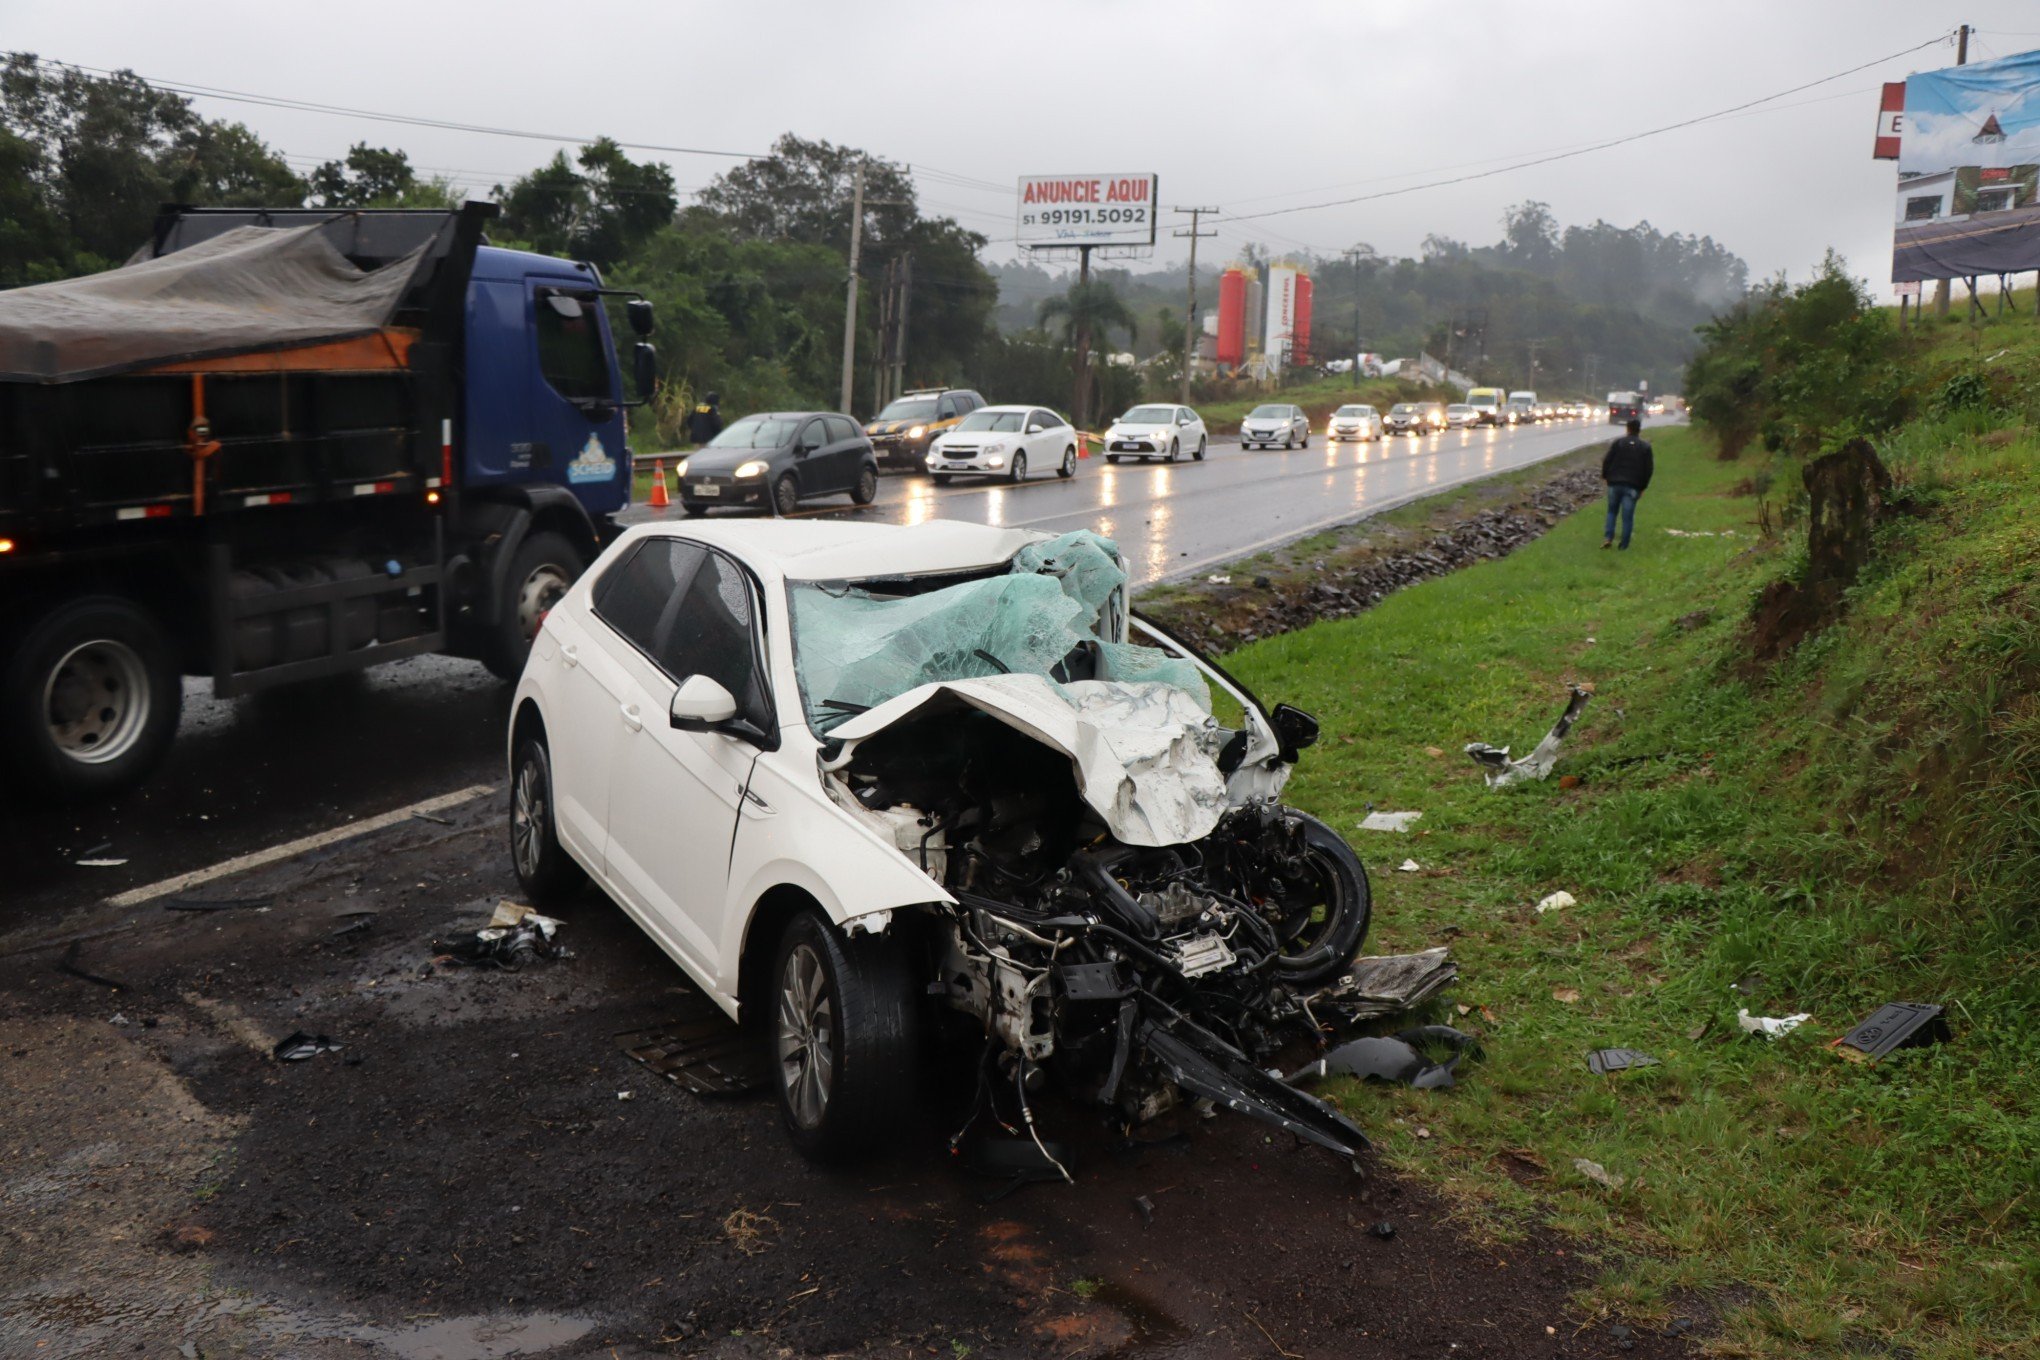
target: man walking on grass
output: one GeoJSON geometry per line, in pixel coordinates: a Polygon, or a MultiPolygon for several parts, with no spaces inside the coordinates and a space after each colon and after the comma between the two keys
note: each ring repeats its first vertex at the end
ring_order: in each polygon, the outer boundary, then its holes
{"type": "Polygon", "coordinates": [[[1626,435],[1614,441],[1604,457],[1601,472],[1607,487],[1607,504],[1603,548],[1614,547],[1618,513],[1621,521],[1619,548],[1626,550],[1630,545],[1637,501],[1650,482],[1654,468],[1652,446],[1640,437],[1640,419],[1627,420],[1626,435]]]}

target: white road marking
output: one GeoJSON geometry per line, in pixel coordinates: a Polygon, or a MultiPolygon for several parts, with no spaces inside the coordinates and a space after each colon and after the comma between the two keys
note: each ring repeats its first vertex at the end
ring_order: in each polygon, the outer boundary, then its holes
{"type": "Polygon", "coordinates": [[[411,818],[415,814],[432,813],[499,792],[499,785],[479,784],[257,851],[250,852],[210,866],[122,892],[105,900],[114,907],[128,907],[287,859],[380,830],[411,818]]]}

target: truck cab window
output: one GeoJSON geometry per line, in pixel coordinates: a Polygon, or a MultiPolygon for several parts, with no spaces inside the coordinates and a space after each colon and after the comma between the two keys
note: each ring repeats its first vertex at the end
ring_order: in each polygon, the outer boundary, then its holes
{"type": "Polygon", "coordinates": [[[609,360],[598,318],[599,302],[595,294],[543,288],[534,297],[535,329],[541,374],[560,395],[571,401],[613,401],[609,360]]]}

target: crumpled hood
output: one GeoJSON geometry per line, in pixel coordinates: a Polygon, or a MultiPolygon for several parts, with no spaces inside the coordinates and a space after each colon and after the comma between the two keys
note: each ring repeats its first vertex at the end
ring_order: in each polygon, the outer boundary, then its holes
{"type": "Polygon", "coordinates": [[[837,726],[830,734],[845,744],[830,768],[847,766],[858,743],[915,717],[958,705],[974,708],[1066,755],[1072,761],[1080,796],[1103,819],[1114,837],[1126,845],[1156,847],[1187,843],[1211,834],[1229,805],[1225,781],[1216,764],[1216,748],[1226,735],[1188,692],[1161,682],[1080,681],[1062,685],[1036,674],[1016,673],[932,683],[910,690],[837,726]]]}

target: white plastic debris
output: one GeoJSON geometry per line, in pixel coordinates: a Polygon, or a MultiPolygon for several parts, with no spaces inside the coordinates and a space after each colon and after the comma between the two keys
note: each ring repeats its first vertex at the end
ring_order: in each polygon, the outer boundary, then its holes
{"type": "Polygon", "coordinates": [[[1610,1172],[1600,1164],[1586,1158],[1574,1158],[1573,1166],[1586,1178],[1613,1190],[1621,1190],[1626,1184],[1628,1179],[1624,1175],[1610,1172]]]}
{"type": "Polygon", "coordinates": [[[1740,1027],[1745,1033],[1760,1034],[1768,1039],[1774,1039],[1790,1032],[1811,1018],[1810,1014],[1804,1013],[1783,1017],[1752,1016],[1747,1009],[1739,1009],[1737,1018],[1740,1027]]]}
{"type": "Polygon", "coordinates": [[[1397,868],[1399,872],[1415,873],[1420,871],[1420,865],[1413,859],[1406,858],[1397,868]]]}
{"type": "Polygon", "coordinates": [[[551,940],[562,921],[541,914],[528,905],[501,900],[484,929],[478,933],[478,938],[490,941],[501,938],[504,933],[526,923],[536,928],[547,941],[551,940]]]}
{"type": "Polygon", "coordinates": [[[1424,815],[1421,811],[1378,812],[1371,812],[1359,822],[1359,828],[1368,830],[1406,833],[1411,825],[1424,815]]]}
{"type": "Polygon", "coordinates": [[[1536,904],[1535,911],[1539,914],[1543,914],[1575,905],[1577,899],[1567,891],[1561,890],[1548,895],[1536,904]]]}
{"type": "Polygon", "coordinates": [[[1520,760],[1511,760],[1509,746],[1495,747],[1483,742],[1468,743],[1464,748],[1466,753],[1483,767],[1484,778],[1489,788],[1501,788],[1520,781],[1544,780],[1556,762],[1563,742],[1594,692],[1589,686],[1572,686],[1568,705],[1554,725],[1530,755],[1520,760]]]}
{"type": "Polygon", "coordinates": [[[1228,574],[1209,574],[1206,579],[1208,583],[1218,585],[1230,584],[1233,578],[1228,574]]]}
{"type": "Polygon", "coordinates": [[[119,867],[128,863],[127,858],[107,857],[97,857],[81,859],[75,862],[78,867],[119,867]]]}

